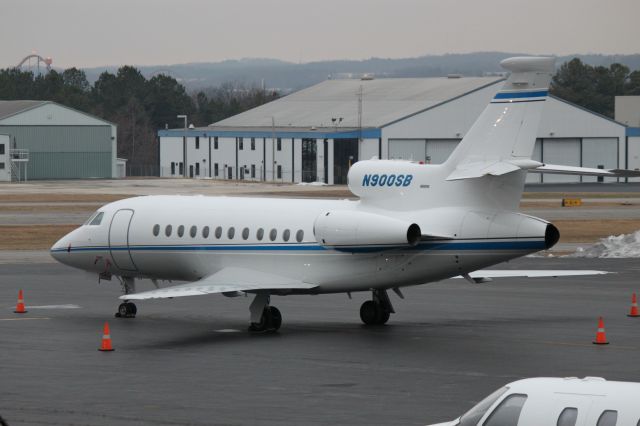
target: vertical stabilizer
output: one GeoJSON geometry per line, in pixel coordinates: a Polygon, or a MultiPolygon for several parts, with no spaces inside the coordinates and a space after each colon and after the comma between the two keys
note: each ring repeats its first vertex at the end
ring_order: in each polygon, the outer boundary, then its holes
{"type": "Polygon", "coordinates": [[[543,105],[548,93],[548,89],[554,67],[555,59],[550,57],[514,57],[502,61],[500,65],[511,73],[501,89],[486,108],[445,163],[445,167],[452,173],[449,179],[458,179],[465,174],[464,170],[481,170],[498,162],[501,168],[508,168],[513,164],[525,164],[532,156],[543,105]]]}

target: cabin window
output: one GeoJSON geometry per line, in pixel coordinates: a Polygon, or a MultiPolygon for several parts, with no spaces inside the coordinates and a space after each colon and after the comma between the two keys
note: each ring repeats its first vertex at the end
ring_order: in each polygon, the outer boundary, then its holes
{"type": "Polygon", "coordinates": [[[159,235],[160,231],[160,226],[159,224],[155,224],[153,228],[153,235],[157,237],[159,235]]]}
{"type": "Polygon", "coordinates": [[[290,238],[290,231],[289,229],[285,229],[282,237],[285,242],[288,242],[290,238]]]}
{"type": "Polygon", "coordinates": [[[615,426],[617,422],[618,412],[613,410],[605,410],[598,419],[597,426],[615,426]]]}
{"type": "Polygon", "coordinates": [[[277,231],[275,228],[271,230],[269,236],[270,240],[273,241],[276,239],[277,235],[277,231]]]}
{"type": "Polygon", "coordinates": [[[208,238],[210,229],[209,228],[208,226],[204,226],[202,230],[202,237],[204,238],[208,238]]]}
{"type": "Polygon", "coordinates": [[[302,242],[304,237],[304,231],[302,230],[298,230],[296,233],[296,241],[298,242],[302,242]]]}
{"type": "Polygon", "coordinates": [[[490,415],[484,423],[484,426],[508,426],[517,425],[520,417],[521,411],[527,399],[527,395],[521,394],[513,394],[506,397],[490,415]]]}
{"type": "Polygon", "coordinates": [[[165,234],[167,237],[171,236],[172,232],[172,225],[167,225],[165,229],[165,234]]]}
{"type": "Polygon", "coordinates": [[[192,226],[190,229],[190,236],[194,239],[197,234],[197,228],[196,226],[192,226]]]}
{"type": "Polygon", "coordinates": [[[559,417],[557,422],[557,426],[575,426],[576,424],[578,412],[577,408],[572,407],[568,408],[565,408],[561,413],[559,417]]]}
{"type": "Polygon", "coordinates": [[[460,421],[458,426],[476,426],[480,420],[491,406],[509,389],[507,387],[503,387],[494,392],[481,401],[472,408],[461,417],[460,421]]]}
{"type": "Polygon", "coordinates": [[[235,233],[235,229],[234,227],[230,227],[228,230],[228,231],[227,235],[230,240],[234,238],[235,233]]]}
{"type": "Polygon", "coordinates": [[[92,226],[97,226],[101,224],[102,219],[104,215],[104,212],[100,212],[91,220],[92,221],[88,224],[92,226]]]}
{"type": "Polygon", "coordinates": [[[177,230],[177,233],[179,237],[183,237],[184,233],[184,226],[182,225],[180,225],[177,230]]]}
{"type": "Polygon", "coordinates": [[[249,228],[244,228],[242,232],[242,238],[245,240],[247,240],[249,236],[250,231],[249,228]]]}
{"type": "Polygon", "coordinates": [[[222,235],[222,227],[218,226],[215,231],[215,235],[216,239],[220,239],[222,235]]]}
{"type": "Polygon", "coordinates": [[[261,241],[263,239],[264,235],[264,230],[263,228],[259,228],[256,233],[256,236],[257,240],[261,241]]]}

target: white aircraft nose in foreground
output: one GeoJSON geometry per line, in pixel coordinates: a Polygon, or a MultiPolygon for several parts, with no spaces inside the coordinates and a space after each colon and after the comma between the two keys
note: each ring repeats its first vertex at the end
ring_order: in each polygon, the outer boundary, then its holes
{"type": "Polygon", "coordinates": [[[559,231],[549,222],[517,212],[527,171],[590,174],[616,176],[625,172],[544,165],[531,159],[538,126],[554,65],[552,57],[507,58],[501,65],[512,73],[444,165],[427,165],[414,162],[372,159],[354,164],[348,173],[349,187],[360,201],[182,196],[145,196],[118,201],[101,207],[85,224],[64,237],[51,248],[52,257],[64,264],[98,273],[102,279],[120,278],[125,294],[118,311],[121,317],[134,317],[137,309],[131,300],[179,297],[221,293],[229,297],[247,293],[256,295],[250,306],[252,331],[277,330],[281,324],[281,312],[270,304],[271,296],[278,295],[371,291],[373,298],[362,305],[359,313],[364,324],[385,324],[394,310],[386,290],[392,289],[402,298],[400,288],[461,276],[476,283],[502,276],[546,276],[594,274],[599,271],[479,271],[485,267],[552,247],[559,240],[559,231]],[[134,283],[136,278],[185,281],[189,283],[136,293],[134,283]]]}
{"type": "Polygon", "coordinates": [[[596,377],[588,377],[583,379],[573,378],[538,378],[526,379],[511,383],[493,393],[484,399],[459,418],[451,422],[441,423],[432,426],[542,426],[548,425],[561,426],[633,426],[640,425],[640,407],[637,402],[640,391],[640,383],[607,381],[596,377]]]}

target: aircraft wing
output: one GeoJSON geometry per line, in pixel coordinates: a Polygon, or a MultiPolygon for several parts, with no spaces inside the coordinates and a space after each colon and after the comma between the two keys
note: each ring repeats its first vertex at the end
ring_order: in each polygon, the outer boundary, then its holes
{"type": "Polygon", "coordinates": [[[528,169],[528,172],[557,174],[574,175],[598,176],[611,177],[640,177],[640,170],[612,169],[604,169],[592,168],[578,167],[559,165],[545,164],[535,168],[528,169]]]}
{"type": "Polygon", "coordinates": [[[209,276],[190,283],[121,296],[120,299],[127,300],[139,300],[161,298],[170,298],[241,291],[272,290],[308,290],[317,287],[317,285],[273,274],[252,270],[247,268],[227,267],[209,276]]]}
{"type": "Polygon", "coordinates": [[[489,175],[495,176],[499,176],[520,170],[525,170],[529,172],[538,173],[593,176],[599,176],[621,178],[640,177],[640,170],[614,169],[604,169],[546,164],[541,163],[534,160],[519,159],[501,161],[468,163],[459,166],[448,176],[446,180],[451,180],[474,179],[489,175]]]}
{"type": "Polygon", "coordinates": [[[494,278],[509,278],[522,277],[531,278],[550,277],[573,276],[603,275],[610,273],[606,271],[592,270],[478,270],[463,275],[452,277],[456,279],[463,278],[473,283],[479,283],[491,281],[494,278]]]}

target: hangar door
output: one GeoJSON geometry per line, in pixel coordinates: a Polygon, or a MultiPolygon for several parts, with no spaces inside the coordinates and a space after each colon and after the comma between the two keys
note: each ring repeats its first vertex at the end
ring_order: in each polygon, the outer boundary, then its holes
{"type": "Polygon", "coordinates": [[[445,162],[461,140],[455,139],[427,139],[426,151],[427,155],[430,159],[430,164],[441,164],[445,162]]]}
{"type": "MultiPolygon", "coordinates": [[[[582,167],[611,169],[618,168],[618,138],[584,138],[582,141],[582,167]]],[[[582,176],[582,182],[596,182],[598,178],[594,176],[582,176]]],[[[604,178],[603,182],[616,182],[618,178],[604,178]]]]}
{"type": "MultiPolygon", "coordinates": [[[[580,145],[580,139],[576,138],[566,138],[558,139],[544,138],[542,144],[542,155],[544,163],[569,166],[575,166],[579,167],[581,162],[580,145]]],[[[564,175],[558,175],[544,174],[543,179],[543,183],[568,182],[580,182],[580,176],[564,175]]]]}
{"type": "Polygon", "coordinates": [[[425,161],[426,157],[426,139],[390,139],[388,142],[388,159],[398,159],[416,161],[425,161]]]}

